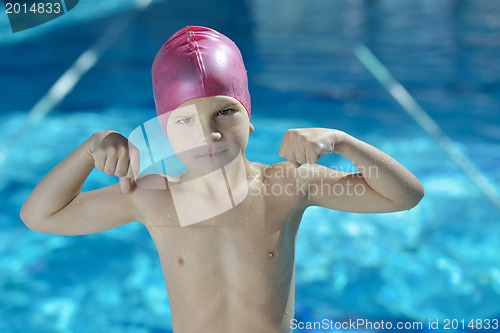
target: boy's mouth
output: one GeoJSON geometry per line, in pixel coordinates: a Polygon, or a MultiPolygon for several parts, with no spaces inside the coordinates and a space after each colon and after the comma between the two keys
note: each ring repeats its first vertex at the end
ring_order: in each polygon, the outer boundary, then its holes
{"type": "Polygon", "coordinates": [[[225,149],[217,152],[210,152],[207,154],[203,155],[199,155],[198,157],[206,159],[211,159],[216,158],[224,154],[229,149],[225,149]]]}

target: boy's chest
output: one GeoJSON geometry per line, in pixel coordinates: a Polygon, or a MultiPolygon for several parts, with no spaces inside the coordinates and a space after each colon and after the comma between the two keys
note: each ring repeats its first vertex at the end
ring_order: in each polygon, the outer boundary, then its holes
{"type": "MultiPolygon", "coordinates": [[[[183,242],[187,248],[199,251],[214,252],[241,249],[251,257],[257,255],[256,251],[264,255],[274,256],[274,249],[281,247],[280,242],[294,240],[303,211],[297,208],[297,204],[286,200],[282,197],[267,195],[260,195],[255,192],[251,192],[237,205],[203,220],[186,226],[180,226],[176,205],[168,195],[156,195],[144,201],[144,208],[148,213],[148,220],[146,225],[159,251],[163,251],[179,242],[183,242]],[[257,246],[259,250],[251,250],[257,246]]],[[[193,210],[202,210],[198,213],[203,214],[203,205],[198,202],[193,201],[191,206],[183,208],[193,210]]]]}
{"type": "Polygon", "coordinates": [[[244,195],[231,193],[227,196],[201,196],[190,193],[186,195],[172,191],[151,191],[142,197],[138,207],[143,213],[147,221],[141,221],[147,226],[174,228],[190,229],[220,227],[234,229],[249,227],[266,230],[268,232],[281,230],[288,222],[299,222],[304,209],[300,207],[300,198],[292,198],[281,195],[273,195],[263,184],[256,187],[249,186],[244,195]]]}
{"type": "Polygon", "coordinates": [[[258,289],[267,288],[264,277],[275,276],[280,276],[288,279],[294,262],[295,240],[298,225],[301,215],[286,209],[284,205],[280,207],[270,207],[271,203],[263,198],[248,198],[245,202],[224,213],[201,222],[184,227],[173,224],[177,222],[174,217],[171,224],[148,228],[155,242],[165,273],[169,275],[170,281],[177,281],[180,285],[182,280],[189,280],[192,285],[207,285],[206,277],[211,276],[214,283],[226,281],[247,281],[245,285],[252,285],[260,281],[263,285],[254,288],[258,289]]]}

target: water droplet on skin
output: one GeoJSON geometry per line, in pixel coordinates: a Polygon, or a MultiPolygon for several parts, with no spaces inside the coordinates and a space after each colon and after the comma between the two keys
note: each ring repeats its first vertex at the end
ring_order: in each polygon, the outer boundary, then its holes
{"type": "Polygon", "coordinates": [[[253,242],[250,241],[249,244],[252,245],[253,245],[253,242]]]}
{"type": "Polygon", "coordinates": [[[274,255],[275,254],[271,251],[269,251],[267,255],[267,256],[270,260],[274,255]]]}
{"type": "Polygon", "coordinates": [[[262,274],[262,271],[260,271],[259,274],[262,274]]]}
{"type": "Polygon", "coordinates": [[[253,252],[252,257],[255,257],[255,253],[254,254],[253,252]]]}
{"type": "Polygon", "coordinates": [[[247,224],[249,223],[245,222],[245,226],[249,225],[247,224]]]}

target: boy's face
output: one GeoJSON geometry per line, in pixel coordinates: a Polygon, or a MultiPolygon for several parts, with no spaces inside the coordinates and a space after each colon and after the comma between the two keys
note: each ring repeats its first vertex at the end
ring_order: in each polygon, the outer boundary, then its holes
{"type": "Polygon", "coordinates": [[[249,133],[255,129],[250,122],[246,111],[239,101],[231,97],[219,95],[210,97],[196,98],[186,101],[178,107],[170,114],[167,125],[168,138],[176,155],[188,168],[204,174],[212,172],[227,165],[237,157],[239,153],[244,154],[248,141],[249,133]]]}

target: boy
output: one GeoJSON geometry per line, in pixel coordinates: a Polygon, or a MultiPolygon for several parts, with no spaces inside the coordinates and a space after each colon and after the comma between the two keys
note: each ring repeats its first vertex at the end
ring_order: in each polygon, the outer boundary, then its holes
{"type": "Polygon", "coordinates": [[[153,174],[138,177],[138,151],[124,136],[112,131],[97,132],[49,172],[36,187],[22,207],[21,218],[30,229],[46,233],[69,235],[96,233],[136,221],[142,222],[150,233],[158,250],[171,306],[174,333],[203,332],[279,333],[290,332],[294,311],[294,267],[295,241],[302,214],[308,206],[314,205],[344,211],[364,213],[392,212],[413,208],[425,194],[422,185],[414,175],[385,153],[341,131],[321,128],[291,129],[286,132],[278,154],[288,161],[265,165],[248,161],[244,155],[249,135],[254,129],[250,121],[251,112],[246,73],[240,52],[230,39],[211,29],[200,27],[186,27],[170,37],[158,53],[153,64],[153,88],[159,121],[177,156],[187,166],[187,171],[175,177],[153,174]],[[81,193],[82,184],[94,167],[107,173],[120,177],[119,183],[103,188],[81,193]],[[321,155],[334,152],[348,158],[358,169],[359,173],[344,173],[315,164],[321,155]]]}

